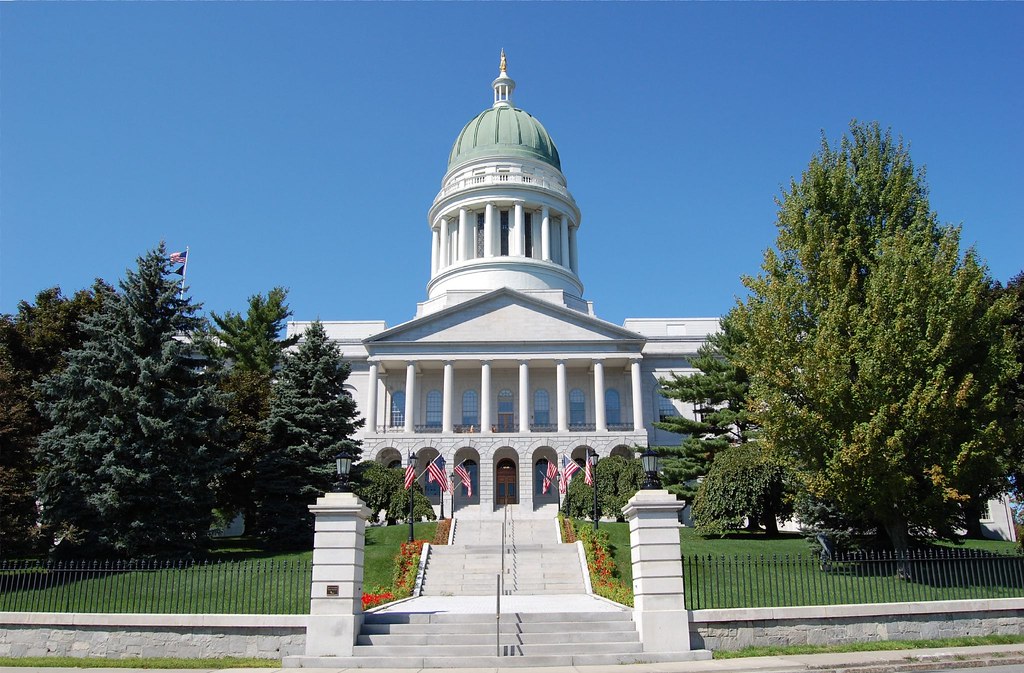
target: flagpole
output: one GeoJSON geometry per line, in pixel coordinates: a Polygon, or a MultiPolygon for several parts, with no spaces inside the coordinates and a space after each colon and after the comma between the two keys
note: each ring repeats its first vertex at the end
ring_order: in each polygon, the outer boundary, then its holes
{"type": "Polygon", "coordinates": [[[183,298],[185,286],[187,272],[187,268],[189,260],[189,248],[190,247],[186,246],[185,261],[182,270],[182,278],[180,291],[179,295],[179,299],[183,298]]]}

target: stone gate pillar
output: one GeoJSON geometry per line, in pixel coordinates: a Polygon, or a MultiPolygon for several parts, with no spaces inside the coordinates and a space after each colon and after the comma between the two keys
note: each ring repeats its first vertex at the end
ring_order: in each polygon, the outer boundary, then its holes
{"type": "Polygon", "coordinates": [[[688,616],[685,606],[679,535],[678,512],[684,505],[666,490],[639,490],[622,510],[629,525],[633,575],[634,605],[633,617],[638,629],[644,652],[680,652],[690,650],[688,616]]]}
{"type": "Polygon", "coordinates": [[[310,611],[306,639],[306,656],[351,656],[356,639],[362,624],[362,603],[365,524],[370,511],[358,497],[350,493],[327,493],[308,508],[315,516],[315,526],[310,611]]]}

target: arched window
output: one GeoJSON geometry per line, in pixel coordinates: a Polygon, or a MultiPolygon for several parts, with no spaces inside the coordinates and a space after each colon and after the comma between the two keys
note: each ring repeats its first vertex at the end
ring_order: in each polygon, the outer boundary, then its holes
{"type": "Polygon", "coordinates": [[[554,479],[550,482],[546,493],[544,493],[544,479],[546,478],[549,462],[547,458],[541,458],[535,463],[534,478],[534,493],[538,496],[551,496],[556,492],[558,487],[557,480],[554,479]]]}
{"type": "Polygon", "coordinates": [[[498,402],[497,408],[498,414],[498,428],[499,432],[512,432],[515,430],[514,423],[514,397],[512,391],[508,389],[502,389],[499,393],[497,398],[498,402]]]}
{"type": "Polygon", "coordinates": [[[664,421],[673,417],[679,416],[679,412],[673,404],[671,399],[659,394],[658,397],[658,411],[659,421],[664,421]]]}
{"type": "Polygon", "coordinates": [[[534,423],[538,426],[545,426],[550,425],[550,402],[548,392],[544,389],[537,389],[534,395],[534,423]]]}
{"type": "MultiPolygon", "coordinates": [[[[478,500],[479,496],[479,481],[478,474],[479,472],[477,463],[473,459],[468,459],[460,463],[468,473],[472,484],[473,498],[478,500]]],[[[456,477],[456,482],[459,495],[463,498],[468,498],[468,490],[462,482],[460,478],[456,477]]]]}
{"type": "Polygon", "coordinates": [[[394,460],[390,461],[387,467],[391,469],[402,468],[402,462],[399,458],[394,460]]]}
{"type": "Polygon", "coordinates": [[[462,400],[462,424],[465,426],[479,427],[479,403],[478,396],[475,390],[468,390],[464,392],[462,400]]]}
{"type": "Polygon", "coordinates": [[[582,390],[577,388],[570,391],[569,400],[569,423],[572,427],[586,424],[586,402],[585,395],[582,390]]]}
{"type": "Polygon", "coordinates": [[[442,393],[437,390],[432,390],[428,392],[426,400],[426,426],[431,428],[440,427],[442,424],[442,393]]]}
{"type": "Polygon", "coordinates": [[[605,400],[606,422],[610,425],[617,425],[621,423],[620,397],[618,391],[614,389],[608,389],[605,393],[605,400]]]}
{"type": "Polygon", "coordinates": [[[404,391],[398,391],[392,394],[390,413],[390,427],[399,427],[404,426],[405,416],[405,395],[404,391]]]}

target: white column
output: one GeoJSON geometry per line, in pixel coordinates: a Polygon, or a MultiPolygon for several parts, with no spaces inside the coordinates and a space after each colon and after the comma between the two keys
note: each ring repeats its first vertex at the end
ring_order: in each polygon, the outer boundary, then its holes
{"type": "Polygon", "coordinates": [[[514,203],[514,220],[516,249],[510,252],[511,255],[526,257],[525,234],[525,221],[523,204],[519,202],[514,203]]]}
{"type": "Polygon", "coordinates": [[[530,431],[530,411],[531,407],[530,403],[529,376],[529,366],[526,360],[520,362],[519,369],[519,432],[526,433],[530,431]]]}
{"type": "Polygon", "coordinates": [[[459,213],[459,232],[458,236],[459,250],[458,257],[459,261],[464,261],[472,257],[469,252],[472,240],[470,232],[467,208],[460,208],[459,213]]]}
{"type": "Polygon", "coordinates": [[[486,434],[492,432],[491,405],[491,365],[489,361],[483,361],[481,364],[481,383],[480,414],[481,432],[486,434]]]}
{"type": "Polygon", "coordinates": [[[568,431],[567,387],[566,365],[564,360],[558,360],[556,370],[556,396],[557,416],[558,432],[563,433],[568,431]]]}
{"type": "Polygon", "coordinates": [[[605,384],[603,363],[600,359],[593,362],[594,372],[594,388],[595,420],[596,430],[600,432],[607,431],[605,400],[605,384]]]}
{"type": "Polygon", "coordinates": [[[493,203],[487,203],[485,211],[484,236],[484,257],[494,257],[494,229],[496,225],[495,220],[496,209],[493,203]]]}
{"type": "Polygon", "coordinates": [[[577,237],[578,227],[574,227],[570,229],[569,236],[569,258],[571,270],[578,275],[579,273],[578,259],[577,242],[577,237]]]}
{"type": "Polygon", "coordinates": [[[642,431],[644,427],[643,418],[643,410],[640,359],[633,359],[631,362],[631,375],[632,397],[633,419],[634,431],[642,431]]]}
{"type": "Polygon", "coordinates": [[[449,256],[449,248],[450,244],[449,239],[449,224],[447,219],[443,217],[440,220],[440,242],[439,265],[441,269],[445,268],[450,265],[449,256]]]}
{"type": "Polygon", "coordinates": [[[404,432],[409,433],[414,432],[414,424],[413,419],[415,407],[416,391],[415,392],[416,369],[416,362],[408,362],[407,367],[405,393],[405,409],[404,432]]]}
{"type": "Polygon", "coordinates": [[[437,274],[438,268],[439,234],[438,229],[432,229],[431,256],[431,275],[437,274]]]}
{"type": "Polygon", "coordinates": [[[449,361],[444,362],[443,379],[443,400],[442,423],[442,431],[446,433],[450,433],[454,431],[453,424],[452,404],[453,392],[453,363],[449,361]]]}
{"type": "Polygon", "coordinates": [[[563,214],[561,217],[560,226],[560,239],[561,244],[560,255],[560,264],[566,268],[570,268],[569,243],[569,222],[567,216],[563,214]]]}
{"type": "Polygon", "coordinates": [[[368,387],[366,409],[365,414],[366,422],[365,426],[368,433],[377,433],[377,427],[378,395],[379,371],[379,367],[377,362],[369,362],[368,387]]]}
{"type": "Polygon", "coordinates": [[[543,206],[541,213],[541,232],[540,236],[541,242],[541,259],[545,261],[551,261],[550,234],[550,214],[548,206],[543,206]]]}

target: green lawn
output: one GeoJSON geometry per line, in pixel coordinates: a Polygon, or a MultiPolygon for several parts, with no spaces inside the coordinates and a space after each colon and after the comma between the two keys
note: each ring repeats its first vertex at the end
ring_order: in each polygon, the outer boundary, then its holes
{"type": "MultiPolygon", "coordinates": [[[[979,558],[959,560],[927,559],[902,565],[895,561],[882,559],[835,564],[826,572],[821,569],[816,552],[800,534],[786,533],[771,537],[755,533],[737,532],[723,537],[703,538],[691,528],[680,528],[680,547],[683,558],[687,605],[688,609],[911,601],[1024,596],[1024,557],[1016,556],[1014,543],[973,539],[955,547],[979,551],[979,558]],[[994,558],[983,555],[993,553],[1011,556],[994,558]],[[901,570],[910,579],[899,579],[901,570]]],[[[602,522],[599,527],[607,532],[619,575],[628,586],[632,581],[631,564],[627,524],[602,522]]],[[[591,522],[578,520],[576,526],[591,526],[591,522]]],[[[936,545],[938,549],[955,545],[936,545]]]]}
{"type": "MultiPolygon", "coordinates": [[[[266,551],[244,538],[219,540],[208,563],[187,567],[160,563],[142,570],[131,566],[119,568],[115,565],[73,564],[60,567],[0,571],[0,611],[92,612],[113,613],[141,612],[150,613],[217,613],[304,614],[308,612],[312,551],[274,553],[266,551]]],[[[390,585],[394,558],[408,535],[408,525],[367,528],[364,564],[364,587],[371,588],[390,585]]],[[[437,523],[416,523],[415,539],[432,539],[437,523]]]]}

